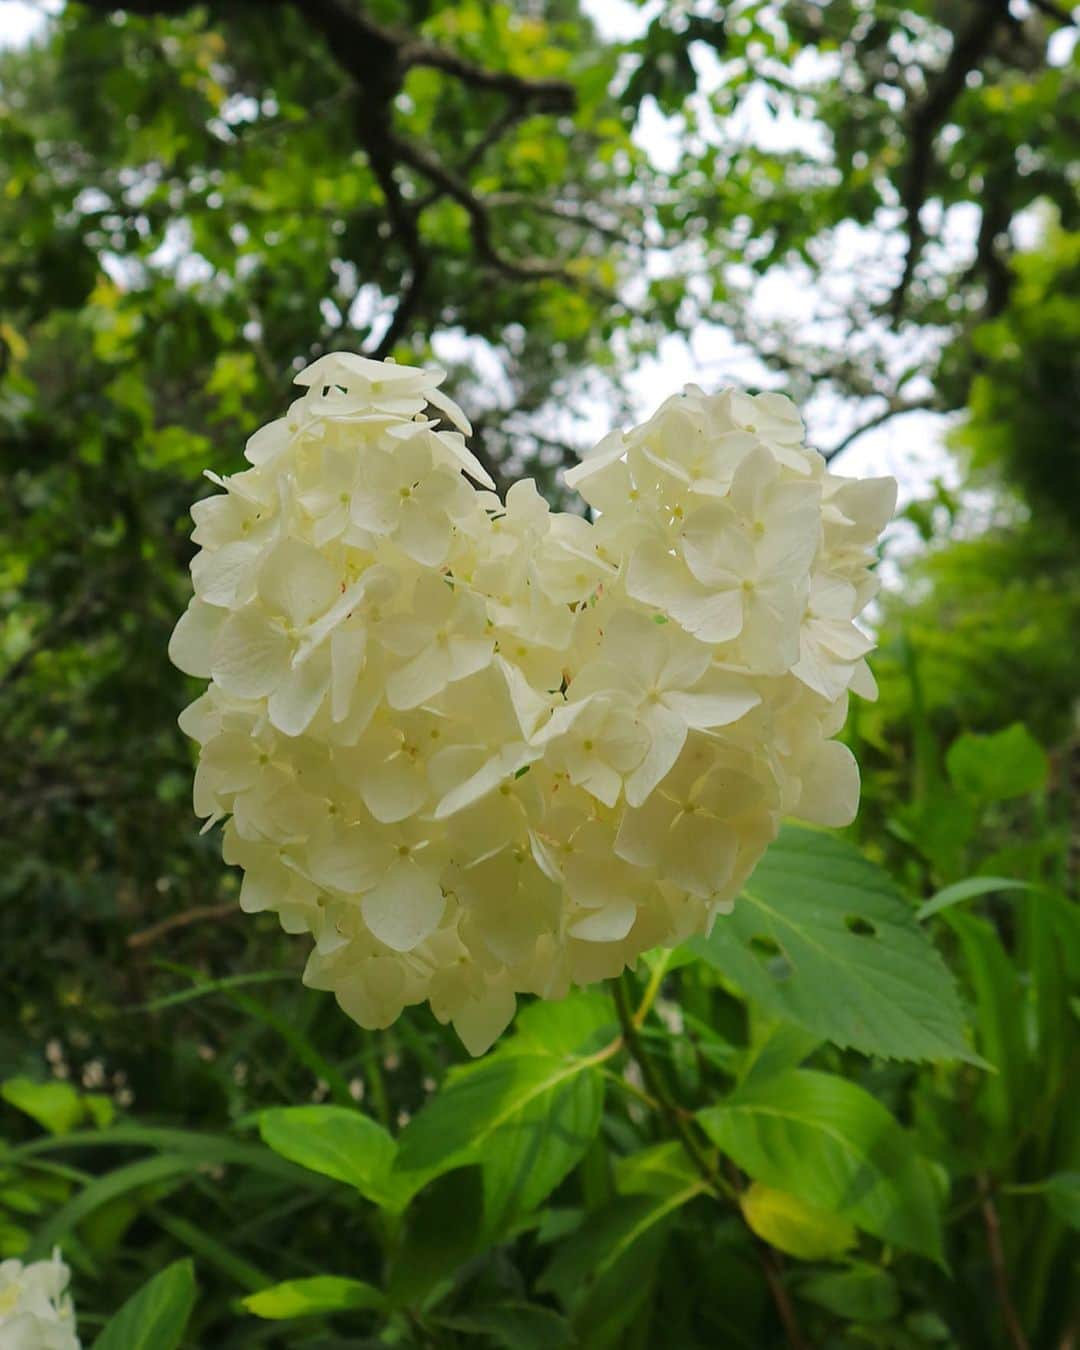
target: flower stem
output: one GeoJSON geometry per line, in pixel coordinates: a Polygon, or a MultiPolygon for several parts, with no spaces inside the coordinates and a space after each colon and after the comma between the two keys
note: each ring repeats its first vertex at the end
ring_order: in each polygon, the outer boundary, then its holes
{"type": "MultiPolygon", "coordinates": [[[[693,1130],[693,1116],[676,1102],[640,1034],[640,1029],[658,993],[668,962],[662,958],[654,969],[637,1010],[633,1011],[627,972],[611,981],[614,1002],[622,1033],[621,1042],[639,1068],[653,1105],[664,1119],[714,1196],[729,1201],[742,1214],[738,1191],[709,1159],[693,1130]]],[[[774,1252],[755,1236],[755,1243],[763,1273],[791,1350],[809,1350],[803,1337],[774,1252]]]]}

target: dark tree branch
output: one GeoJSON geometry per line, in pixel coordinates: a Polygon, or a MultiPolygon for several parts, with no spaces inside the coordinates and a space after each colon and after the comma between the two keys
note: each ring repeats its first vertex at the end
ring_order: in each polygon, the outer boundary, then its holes
{"type": "MultiPolygon", "coordinates": [[[[384,196],[392,232],[410,262],[392,322],[372,354],[384,357],[407,329],[419,305],[430,268],[430,253],[420,237],[418,222],[422,208],[447,195],[468,213],[473,250],[479,260],[505,276],[524,281],[555,279],[571,285],[589,285],[562,265],[535,259],[515,259],[504,256],[495,245],[487,205],[474,192],[465,177],[446,166],[431,148],[406,141],[392,127],[392,104],[408,70],[416,65],[436,69],[476,90],[504,96],[509,104],[464,160],[464,175],[517,120],[531,112],[562,113],[573,111],[577,94],[569,82],[545,79],[533,80],[510,72],[487,69],[457,53],[416,38],[412,33],[380,25],[349,0],[264,0],[260,8],[288,4],[325,38],[330,55],[359,91],[356,130],[384,196]],[[403,164],[426,177],[432,189],[421,203],[409,204],[402,193],[395,171],[403,164]]],[[[142,14],[181,12],[191,7],[190,0],[101,0],[83,0],[93,10],[110,13],[118,7],[142,14]]]]}
{"type": "MultiPolygon", "coordinates": [[[[503,275],[522,280],[555,279],[570,285],[591,285],[588,281],[568,271],[563,264],[534,259],[511,259],[499,252],[492,237],[490,216],[486,202],[474,193],[468,183],[447,167],[426,147],[406,140],[395,132],[390,132],[390,142],[395,160],[408,165],[425,177],[440,190],[439,195],[447,196],[458,203],[468,215],[473,248],[478,258],[503,275]]],[[[613,298],[605,291],[605,298],[613,298]]]]}
{"type": "Polygon", "coordinates": [[[897,417],[918,411],[930,411],[936,406],[932,398],[911,401],[891,400],[881,412],[854,427],[836,444],[827,451],[822,451],[823,457],[827,462],[832,460],[863,435],[883,425],[897,417]]]}
{"type": "Polygon", "coordinates": [[[908,125],[910,149],[900,188],[901,205],[904,211],[908,244],[901,277],[889,301],[888,310],[894,321],[900,317],[925,241],[920,215],[929,192],[935,138],[951,107],[963,90],[968,74],[977,67],[989,49],[1000,23],[1009,19],[1007,0],[975,0],[968,23],[956,33],[948,59],[921,103],[912,111],[908,125]]]}
{"type": "Polygon", "coordinates": [[[1030,0],[1032,7],[1065,26],[1076,26],[1077,20],[1066,8],[1055,3],[1051,0],[1030,0]]]}
{"type": "Polygon", "coordinates": [[[1013,275],[999,245],[999,241],[1006,236],[1012,213],[1010,189],[1014,175],[1014,166],[1010,154],[1004,158],[1002,168],[988,175],[984,188],[979,233],[976,246],[976,256],[968,275],[982,274],[986,283],[986,299],[981,316],[985,319],[996,317],[1006,307],[1012,287],[1013,275]]]}

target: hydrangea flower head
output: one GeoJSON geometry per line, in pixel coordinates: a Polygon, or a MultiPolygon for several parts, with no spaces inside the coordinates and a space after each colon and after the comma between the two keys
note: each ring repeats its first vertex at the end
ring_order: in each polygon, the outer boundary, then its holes
{"type": "Polygon", "coordinates": [[[27,1264],[13,1258],[0,1262],[0,1345],[6,1350],[80,1350],[72,1304],[66,1291],[70,1276],[69,1270],[56,1251],[51,1259],[27,1264]]]}
{"type": "Polygon", "coordinates": [[[465,441],[469,422],[439,388],[443,374],[340,353],[322,357],[296,378],[305,393],[247,443],[248,470],[214,481],[223,492],[195,504],[194,596],[169,645],[174,663],[210,683],[180,721],[200,747],[194,807],[209,825],[224,820],[224,858],[243,869],[242,909],[275,911],[286,931],[310,936],[306,983],[330,991],[363,1027],[388,1026],[407,1005],[426,1001],[475,1054],[487,1048],[512,1018],[518,993],[551,998],[618,973],[647,949],[707,932],[735,898],[787,814],[832,826],[849,823],[858,804],[858,768],[836,737],[846,718],[848,693],[875,694],[865,657],[872,644],[854,621],[876,591],[870,566],[896,497],[892,479],[840,479],[804,441],[799,412],[782,396],[686,388],[633,431],[612,433],[567,476],[596,518],[552,513],[531,482],[515,483],[503,503],[465,441]]]}

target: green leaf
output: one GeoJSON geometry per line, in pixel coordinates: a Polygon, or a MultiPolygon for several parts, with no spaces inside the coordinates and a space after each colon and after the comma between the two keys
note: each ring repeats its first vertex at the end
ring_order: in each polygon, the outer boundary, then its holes
{"type": "Polygon", "coordinates": [[[555,1293],[572,1314],[573,1326],[586,1344],[605,1343],[633,1320],[643,1300],[648,1296],[656,1267],[675,1216],[683,1206],[707,1190],[701,1177],[665,1196],[645,1193],[620,1196],[589,1216],[579,1229],[563,1239],[537,1287],[555,1293]]]}
{"type": "Polygon", "coordinates": [[[944,920],[956,935],[974,994],[975,1020],[979,1051],[997,1072],[986,1076],[978,1086],[977,1103],[983,1126],[977,1138],[986,1165],[1001,1163],[1014,1150],[1014,1127],[1026,1114],[1033,1084],[1033,1067],[1026,1047],[1023,1021],[1019,1014],[1025,999],[1021,978],[992,924],[976,915],[950,911],[944,920]]]}
{"type": "Polygon", "coordinates": [[[946,762],[950,778],[958,789],[970,797],[983,801],[995,801],[1023,795],[1040,790],[1046,783],[1049,767],[1045,752],[1021,723],[1016,723],[1002,731],[986,735],[966,734],[954,741],[947,753],[946,762]]]}
{"type": "Polygon", "coordinates": [[[92,1350],[172,1350],[180,1344],[194,1303],[195,1293],[193,1266],[189,1258],[172,1264],[150,1280],[122,1306],[120,1310],[107,1324],[93,1344],[92,1350]]]}
{"type": "Polygon", "coordinates": [[[1044,1196],[1053,1212],[1071,1227],[1080,1229],[1080,1172],[1058,1172],[1037,1183],[1014,1185],[1003,1188],[1008,1194],[1038,1194],[1044,1196]]]}
{"type": "Polygon", "coordinates": [[[619,1030],[612,997],[601,989],[574,992],[560,1001],[538,1000],[524,1007],[517,1015],[514,1035],[499,1051],[500,1055],[522,1052],[558,1056],[588,1053],[616,1035],[619,1030]]]}
{"type": "Polygon", "coordinates": [[[408,1198],[392,1180],[392,1169],[397,1151],[396,1142],[383,1127],[359,1111],[337,1106],[309,1105],[268,1109],[259,1115],[259,1130],[264,1143],[276,1153],[303,1167],[347,1184],[375,1203],[392,1210],[400,1209],[408,1198]]]}
{"type": "Polygon", "coordinates": [[[507,1302],[473,1310],[465,1314],[435,1319],[437,1325],[472,1336],[480,1335],[491,1338],[501,1350],[566,1350],[574,1343],[571,1330],[565,1318],[549,1309],[526,1303],[507,1302]]]}
{"type": "Polygon", "coordinates": [[[396,1306],[414,1305],[424,1300],[439,1283],[453,1276],[457,1269],[485,1246],[483,1174],[478,1166],[466,1166],[436,1177],[417,1194],[405,1214],[402,1236],[396,1252],[389,1284],[390,1298],[396,1306]]]}
{"type": "Polygon", "coordinates": [[[382,1308],[386,1300],[380,1290],[363,1281],[331,1275],[323,1275],[280,1283],[244,1298],[241,1302],[247,1311],[260,1318],[277,1320],[354,1310],[382,1308]]]}
{"type": "Polygon", "coordinates": [[[195,1174],[200,1166],[193,1157],[182,1155],[156,1155],[112,1170],[93,1180],[60,1209],[35,1233],[31,1253],[32,1259],[41,1259],[90,1215],[121,1197],[144,1190],[153,1200],[161,1197],[162,1187],[195,1174]]]}
{"type": "Polygon", "coordinates": [[[807,1204],[842,1217],[886,1241],[940,1260],[943,1252],[938,1195],[928,1164],[917,1154],[909,1136],[878,1101],[857,1085],[838,1077],[801,1068],[743,1084],[721,1104],[698,1112],[698,1118],[709,1138],[755,1180],[797,1196],[807,1204]]]}
{"type": "Polygon", "coordinates": [[[1039,889],[1033,884],[1014,879],[985,876],[974,876],[945,887],[916,910],[916,918],[920,921],[966,900],[987,894],[1013,890],[1033,891],[1039,889]]]}
{"type": "Polygon", "coordinates": [[[700,1179],[700,1174],[689,1158],[683,1145],[677,1140],[671,1140],[616,1159],[614,1167],[615,1187],[622,1195],[645,1194],[665,1198],[687,1189],[700,1179]]]}
{"type": "Polygon", "coordinates": [[[0,1084],[0,1096],[10,1104],[31,1117],[46,1130],[55,1135],[66,1134],[83,1122],[86,1113],[82,1097],[71,1084],[59,1081],[37,1082],[25,1077],[15,1077],[0,1084]]]}
{"type": "Polygon", "coordinates": [[[856,1240],[855,1226],[849,1220],[809,1204],[794,1195],[756,1181],[740,1196],[740,1207],[748,1225],[757,1236],[784,1253],[803,1260],[821,1260],[839,1257],[853,1246],[856,1240]]]}
{"type": "Polygon", "coordinates": [[[842,839],[800,827],[786,826],[760,863],[731,914],[718,919],[709,937],[691,943],[702,957],[770,1010],[841,1046],[902,1059],[961,1059],[978,1062],[965,1040],[961,1007],[952,977],[889,876],[842,839]]]}
{"type": "Polygon", "coordinates": [[[396,1170],[405,1186],[421,1184],[438,1174],[473,1163],[483,1168],[485,1229],[492,1237],[540,1204],[579,1161],[599,1129],[604,1084],[592,1059],[533,1053],[505,1053],[453,1071],[440,1091],[407,1125],[400,1138],[396,1170]]]}
{"type": "Polygon", "coordinates": [[[814,1302],[840,1317],[864,1323],[888,1322],[900,1312],[901,1302],[895,1280],[888,1272],[868,1264],[858,1263],[843,1271],[823,1273],[811,1276],[798,1285],[798,1295],[814,1302]]]}

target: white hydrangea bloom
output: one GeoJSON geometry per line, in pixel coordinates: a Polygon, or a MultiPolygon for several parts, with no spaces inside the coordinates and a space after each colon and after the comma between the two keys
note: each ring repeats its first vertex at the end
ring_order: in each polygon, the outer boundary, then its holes
{"type": "Polygon", "coordinates": [[[6,1350],[80,1350],[72,1302],[66,1291],[70,1277],[69,1269],[56,1250],[51,1259],[28,1264],[12,1259],[0,1262],[0,1345],[6,1350]]]}
{"type": "Polygon", "coordinates": [[[169,646],[176,665],[210,684],[180,720],[200,746],[194,807],[209,824],[225,818],[224,858],[243,869],[242,909],[276,911],[285,930],[311,936],[307,984],[333,991],[344,1010],[366,1027],[388,1026],[407,1006],[427,1000],[474,1054],[485,1050],[512,1018],[518,992],[558,999],[571,987],[614,975],[646,949],[704,933],[730,906],[787,813],[835,826],[854,817],[859,787],[855,758],[837,741],[851,692],[875,695],[865,656],[872,644],[854,622],[876,591],[870,565],[896,497],[892,479],[840,479],[805,445],[799,412],[782,396],[686,388],[639,428],[610,435],[565,478],[595,510],[595,520],[552,513],[532,482],[515,483],[504,503],[463,439],[469,423],[438,387],[443,374],[339,353],[321,358],[296,379],[307,392],[247,443],[248,469],[226,480],[209,475],[224,491],[195,505],[194,597],[169,646]]]}

